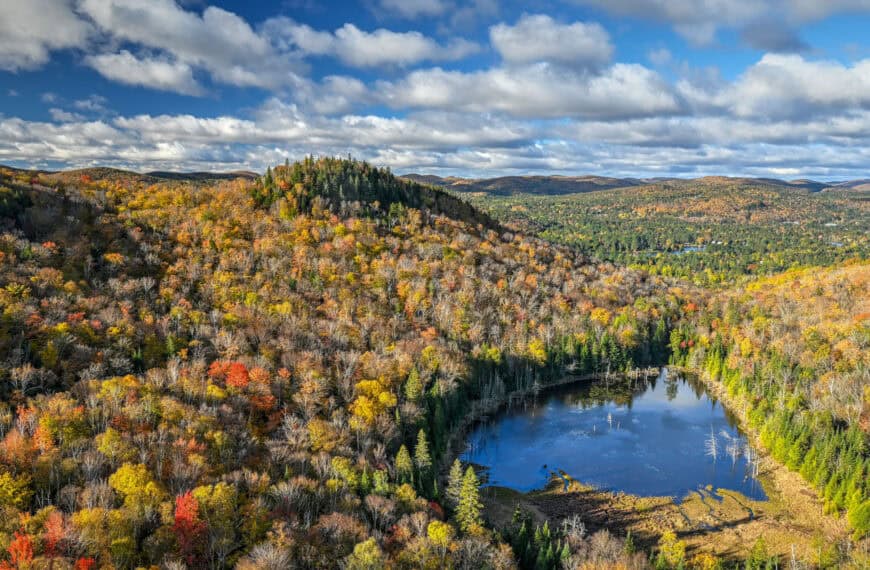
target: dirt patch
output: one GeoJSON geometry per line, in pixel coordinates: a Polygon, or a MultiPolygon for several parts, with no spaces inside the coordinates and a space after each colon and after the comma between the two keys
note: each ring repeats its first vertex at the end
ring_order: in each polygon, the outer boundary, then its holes
{"type": "Polygon", "coordinates": [[[706,489],[691,493],[678,503],[669,497],[644,497],[598,490],[573,481],[566,487],[563,480],[556,478],[543,490],[524,493],[501,487],[487,487],[482,494],[487,520],[496,528],[507,527],[517,506],[527,510],[540,523],[549,519],[551,526],[574,514],[579,514],[590,533],[603,528],[623,536],[630,531],[637,545],[646,549],[655,546],[664,530],[671,529],[687,543],[687,553],[710,552],[723,560],[743,560],[759,538],[763,538],[769,551],[785,558],[795,555],[801,560],[812,561],[817,557],[820,545],[826,549],[847,537],[842,524],[824,515],[812,505],[802,503],[794,510],[781,499],[782,489],[774,488],[768,492],[774,497],[768,501],[755,501],[733,491],[706,489]]]}

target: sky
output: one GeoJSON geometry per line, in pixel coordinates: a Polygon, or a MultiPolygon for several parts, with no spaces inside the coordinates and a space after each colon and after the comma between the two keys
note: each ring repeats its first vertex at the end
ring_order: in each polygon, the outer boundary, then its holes
{"type": "Polygon", "coordinates": [[[369,0],[333,2],[310,0],[1,0],[0,5],[0,164],[51,169],[109,165],[138,171],[253,170],[309,155],[350,155],[396,171],[477,177],[523,174],[591,174],[634,177],[723,175],[838,180],[870,177],[870,0],[469,0],[369,0]]]}

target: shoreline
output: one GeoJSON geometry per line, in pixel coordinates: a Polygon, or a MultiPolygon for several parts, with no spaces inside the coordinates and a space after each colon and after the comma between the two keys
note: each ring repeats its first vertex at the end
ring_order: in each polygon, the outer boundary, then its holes
{"type": "MultiPolygon", "coordinates": [[[[643,497],[606,489],[599,489],[572,478],[553,477],[543,488],[525,492],[501,486],[483,487],[481,491],[487,517],[494,529],[507,525],[515,507],[520,505],[530,511],[539,522],[550,521],[551,525],[572,514],[580,514],[590,531],[605,529],[624,536],[629,531],[644,548],[654,547],[662,531],[669,528],[674,530],[680,539],[686,541],[688,553],[709,552],[725,560],[736,561],[744,559],[759,538],[763,538],[771,554],[777,554],[786,559],[794,555],[810,562],[823,554],[822,550],[835,547],[849,538],[844,519],[825,514],[816,493],[800,476],[772,458],[748,423],[746,404],[730,397],[722,386],[696,371],[684,367],[668,366],[643,369],[612,376],[626,377],[658,375],[665,368],[697,378],[711,396],[731,414],[758,454],[759,468],[757,477],[767,497],[766,501],[756,501],[736,491],[707,486],[690,492],[684,497],[643,497]]],[[[438,471],[441,475],[449,464],[464,451],[466,435],[474,425],[517,401],[560,387],[604,378],[600,373],[566,377],[551,383],[513,392],[496,401],[479,402],[450,435],[448,450],[438,471]]]]}

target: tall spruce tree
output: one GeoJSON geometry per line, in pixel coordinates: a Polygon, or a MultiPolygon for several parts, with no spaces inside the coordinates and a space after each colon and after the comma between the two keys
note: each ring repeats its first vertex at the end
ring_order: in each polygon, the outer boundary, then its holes
{"type": "Polygon", "coordinates": [[[428,441],[424,430],[420,429],[418,433],[417,442],[414,452],[414,462],[417,468],[418,477],[417,478],[417,484],[420,491],[425,494],[430,493],[430,485],[432,462],[428,441]]]}
{"type": "Polygon", "coordinates": [[[474,527],[482,524],[481,513],[482,505],[479,494],[479,481],[473,468],[470,465],[466,470],[463,477],[459,500],[456,512],[456,518],[461,529],[466,533],[474,527]]]}
{"type": "Polygon", "coordinates": [[[408,483],[413,481],[413,465],[411,457],[406,446],[402,444],[395,458],[395,467],[400,481],[404,483],[408,483]]]}
{"type": "Polygon", "coordinates": [[[453,463],[449,472],[448,479],[448,484],[446,492],[447,504],[454,509],[458,506],[461,494],[463,479],[463,473],[461,463],[457,458],[453,463]]]}

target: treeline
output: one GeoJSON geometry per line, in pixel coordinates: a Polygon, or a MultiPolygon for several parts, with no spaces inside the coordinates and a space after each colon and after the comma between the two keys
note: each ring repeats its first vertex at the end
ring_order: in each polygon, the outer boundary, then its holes
{"type": "Polygon", "coordinates": [[[815,486],[830,512],[846,512],[857,540],[870,534],[870,388],[870,300],[870,265],[853,264],[830,269],[798,271],[750,284],[749,288],[717,297],[696,315],[693,324],[672,332],[673,363],[704,369],[710,379],[721,383],[731,397],[747,408],[749,422],[773,456],[815,486]]]}

